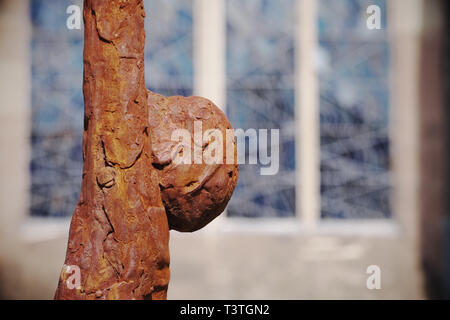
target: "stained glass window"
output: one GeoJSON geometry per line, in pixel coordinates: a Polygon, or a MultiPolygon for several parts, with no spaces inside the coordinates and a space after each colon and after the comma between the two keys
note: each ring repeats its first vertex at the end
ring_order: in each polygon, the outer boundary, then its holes
{"type": "MultiPolygon", "coordinates": [[[[280,163],[279,172],[275,175],[261,176],[259,165],[241,165],[238,184],[228,207],[228,215],[235,217],[289,217],[295,215],[295,187],[294,96],[294,50],[295,28],[295,0],[268,1],[264,0],[226,0],[227,38],[227,113],[234,128],[249,129],[280,129],[280,163]]],[[[247,147],[246,156],[248,164],[249,151],[247,147]]]]}
{"type": "Polygon", "coordinates": [[[386,1],[352,0],[336,1],[320,0],[319,5],[319,59],[321,158],[321,210],[323,218],[379,218],[390,217],[389,139],[388,134],[389,108],[389,89],[388,85],[389,63],[389,52],[386,25],[386,1]],[[366,23],[368,16],[366,10],[369,5],[378,5],[381,11],[382,30],[368,30],[366,23]]]}
{"type": "MultiPolygon", "coordinates": [[[[386,1],[352,0],[334,1],[320,0],[318,9],[319,47],[317,54],[320,90],[321,213],[323,218],[361,218],[390,217],[389,140],[388,136],[389,106],[388,80],[389,54],[386,25],[386,1]],[[366,26],[366,9],[371,3],[381,7],[382,30],[369,30],[366,26]]],[[[261,217],[291,217],[295,215],[295,173],[294,70],[295,9],[298,0],[226,0],[226,79],[227,113],[234,128],[250,129],[280,129],[280,162],[278,175],[264,176],[260,174],[261,165],[241,165],[239,184],[228,207],[228,216],[261,217]]],[[[66,216],[71,215],[79,194],[81,178],[81,143],[83,108],[82,86],[82,60],[83,30],[70,30],[66,28],[66,7],[73,4],[83,5],[81,0],[31,0],[31,19],[33,26],[31,46],[32,81],[32,105],[31,214],[38,216],[66,216]]],[[[193,0],[145,0],[147,15],[146,79],[148,88],[166,95],[191,95],[193,86],[193,20],[193,0]]],[[[247,147],[246,160],[250,156],[247,147]]]]}
{"type": "Polygon", "coordinates": [[[158,93],[166,95],[181,95],[188,96],[192,95],[193,89],[193,22],[192,20],[193,0],[144,0],[147,16],[145,21],[147,30],[146,37],[147,41],[146,46],[146,77],[147,87],[158,93]]]}
{"type": "Polygon", "coordinates": [[[32,38],[31,45],[32,89],[31,170],[31,214],[38,216],[65,216],[71,214],[79,195],[81,179],[82,161],[81,141],[83,121],[82,73],[82,51],[83,35],[82,30],[67,30],[66,25],[67,16],[66,11],[67,6],[82,2],[70,1],[32,0],[31,5],[32,38]]]}
{"type": "MultiPolygon", "coordinates": [[[[32,87],[31,173],[31,216],[71,216],[79,196],[82,168],[82,154],[81,150],[83,118],[82,72],[83,68],[82,52],[83,48],[83,30],[70,30],[66,28],[67,10],[68,5],[78,5],[82,8],[82,0],[31,0],[30,5],[32,28],[31,53],[32,87]]],[[[144,0],[147,13],[146,26],[147,33],[146,70],[147,85],[153,90],[166,95],[182,94],[191,95],[193,86],[192,69],[192,0],[144,0]]]]}

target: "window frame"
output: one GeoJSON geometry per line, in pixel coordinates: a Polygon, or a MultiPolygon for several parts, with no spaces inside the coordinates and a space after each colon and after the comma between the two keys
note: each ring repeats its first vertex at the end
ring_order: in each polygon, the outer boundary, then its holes
{"type": "MultiPolygon", "coordinates": [[[[367,235],[395,236],[402,232],[414,233],[418,212],[418,143],[418,103],[413,101],[418,74],[415,64],[419,52],[418,35],[422,27],[420,18],[412,30],[405,30],[403,25],[395,20],[398,16],[405,17],[402,13],[402,3],[388,3],[389,21],[392,29],[390,42],[393,58],[391,70],[391,88],[392,104],[396,107],[391,109],[392,119],[396,120],[396,128],[390,127],[390,136],[393,147],[391,153],[393,164],[392,172],[394,180],[392,218],[369,221],[363,220],[323,221],[320,217],[320,165],[318,158],[320,151],[320,137],[318,117],[319,108],[317,76],[310,59],[314,55],[317,44],[316,25],[315,21],[317,5],[315,0],[297,0],[296,53],[296,73],[295,102],[297,127],[296,135],[302,137],[302,143],[296,138],[296,178],[298,182],[296,190],[296,218],[265,218],[251,219],[227,217],[225,212],[200,232],[214,233],[221,232],[229,233],[308,234],[367,235]],[[406,33],[413,49],[406,52],[405,46],[395,45],[396,38],[406,33]],[[412,165],[404,169],[401,164],[406,159],[412,159],[412,165]],[[304,104],[313,105],[315,108],[300,108],[304,104]],[[401,146],[406,138],[407,152],[401,146]],[[413,55],[404,62],[400,57],[413,55]],[[402,101],[411,101],[409,105],[402,101]]],[[[193,20],[194,40],[194,94],[208,97],[225,110],[226,102],[226,65],[225,61],[226,27],[224,0],[194,0],[193,20]],[[208,76],[212,69],[216,75],[213,82],[208,76]]],[[[31,217],[28,210],[24,210],[21,220],[19,234],[24,241],[33,243],[67,236],[71,218],[43,218],[31,217]]],[[[27,32],[20,33],[15,39],[28,45],[30,40],[31,26],[26,26],[27,32]]],[[[415,12],[410,19],[418,18],[420,11],[420,4],[410,7],[411,12],[415,12]]],[[[23,21],[29,21],[28,12],[22,12],[17,18],[23,21]]],[[[24,91],[28,91],[31,75],[27,73],[28,81],[24,81],[24,91]]],[[[20,177],[29,184],[28,177],[20,177]]]]}

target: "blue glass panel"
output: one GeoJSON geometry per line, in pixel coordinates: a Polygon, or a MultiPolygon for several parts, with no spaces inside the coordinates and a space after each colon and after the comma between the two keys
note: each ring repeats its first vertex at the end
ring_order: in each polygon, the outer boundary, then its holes
{"type": "Polygon", "coordinates": [[[146,46],[146,78],[147,86],[155,92],[169,96],[174,95],[181,95],[188,96],[192,95],[193,87],[193,52],[192,48],[193,26],[192,16],[193,0],[144,0],[147,13],[146,26],[147,33],[146,36],[147,41],[146,46]]]}
{"type": "MultiPolygon", "coordinates": [[[[31,45],[32,91],[32,119],[31,142],[32,148],[30,168],[31,172],[31,214],[35,216],[71,216],[79,196],[82,168],[82,154],[81,150],[83,123],[83,107],[82,84],[83,60],[82,56],[83,44],[83,30],[67,30],[66,25],[66,8],[70,5],[78,5],[82,8],[82,0],[30,0],[30,17],[33,27],[31,45]]],[[[164,94],[192,94],[192,0],[149,0],[144,2],[147,13],[146,26],[147,32],[146,77],[151,89],[164,94]]]]}
{"type": "Polygon", "coordinates": [[[82,165],[81,140],[83,120],[82,77],[82,30],[67,30],[66,25],[66,8],[72,4],[81,4],[81,1],[71,1],[33,0],[30,4],[32,28],[31,53],[32,77],[32,118],[31,143],[32,147],[31,170],[31,214],[38,216],[63,216],[71,214],[79,195],[82,165]]]}
{"type": "Polygon", "coordinates": [[[295,182],[294,103],[294,54],[295,0],[268,1],[262,0],[227,0],[226,5],[227,31],[227,112],[233,128],[276,129],[280,129],[280,168],[278,174],[271,176],[260,176],[260,165],[240,165],[239,181],[228,207],[228,216],[255,217],[287,217],[295,215],[295,182]]]}
{"type": "Polygon", "coordinates": [[[382,218],[391,216],[390,202],[389,147],[388,126],[389,116],[389,89],[388,85],[389,63],[389,52],[386,25],[386,1],[353,0],[335,1],[320,0],[319,5],[319,56],[321,155],[321,198],[323,218],[382,218]],[[374,3],[381,8],[382,30],[369,30],[366,25],[367,17],[366,8],[374,3]]]}

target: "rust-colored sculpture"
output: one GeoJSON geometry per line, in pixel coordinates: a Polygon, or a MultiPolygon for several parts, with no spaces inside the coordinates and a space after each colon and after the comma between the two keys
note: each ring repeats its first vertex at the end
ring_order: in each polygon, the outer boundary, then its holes
{"type": "Polygon", "coordinates": [[[84,163],[81,195],[71,222],[65,266],[77,266],[80,270],[81,278],[80,285],[74,288],[67,286],[66,281],[70,275],[65,267],[61,273],[55,299],[166,299],[169,279],[169,229],[184,231],[194,231],[204,226],[224,210],[237,182],[238,168],[237,164],[175,164],[169,156],[174,146],[170,131],[180,127],[192,132],[193,121],[202,121],[203,129],[216,128],[223,132],[231,127],[224,114],[208,100],[200,97],[164,97],[147,91],[145,87],[144,71],[145,15],[142,0],[84,0],[85,37],[83,90],[85,99],[85,114],[83,144],[83,155],[84,163]]]}

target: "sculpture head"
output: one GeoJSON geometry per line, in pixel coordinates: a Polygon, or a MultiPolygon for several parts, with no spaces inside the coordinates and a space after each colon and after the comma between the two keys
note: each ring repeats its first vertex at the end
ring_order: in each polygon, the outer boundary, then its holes
{"type": "MultiPolygon", "coordinates": [[[[236,159],[236,149],[233,138],[232,146],[227,145],[226,130],[232,128],[223,112],[209,100],[201,97],[183,97],[179,96],[165,97],[149,91],[148,95],[149,119],[152,145],[153,165],[158,171],[161,194],[168,219],[170,229],[185,232],[195,231],[203,227],[223,212],[232,194],[238,180],[238,167],[236,159]],[[211,129],[216,129],[216,132],[220,132],[223,138],[221,142],[224,151],[220,156],[223,160],[208,164],[204,160],[200,163],[194,163],[192,155],[190,163],[179,163],[173,158],[180,153],[193,152],[189,150],[180,149],[180,143],[171,135],[177,130],[183,129],[189,133],[190,147],[199,142],[194,139],[194,125],[196,121],[201,122],[201,135],[211,129]],[[226,153],[226,148],[233,148],[233,159],[232,164],[227,164],[226,153]]],[[[210,140],[201,138],[201,154],[207,153],[210,140]]]]}

